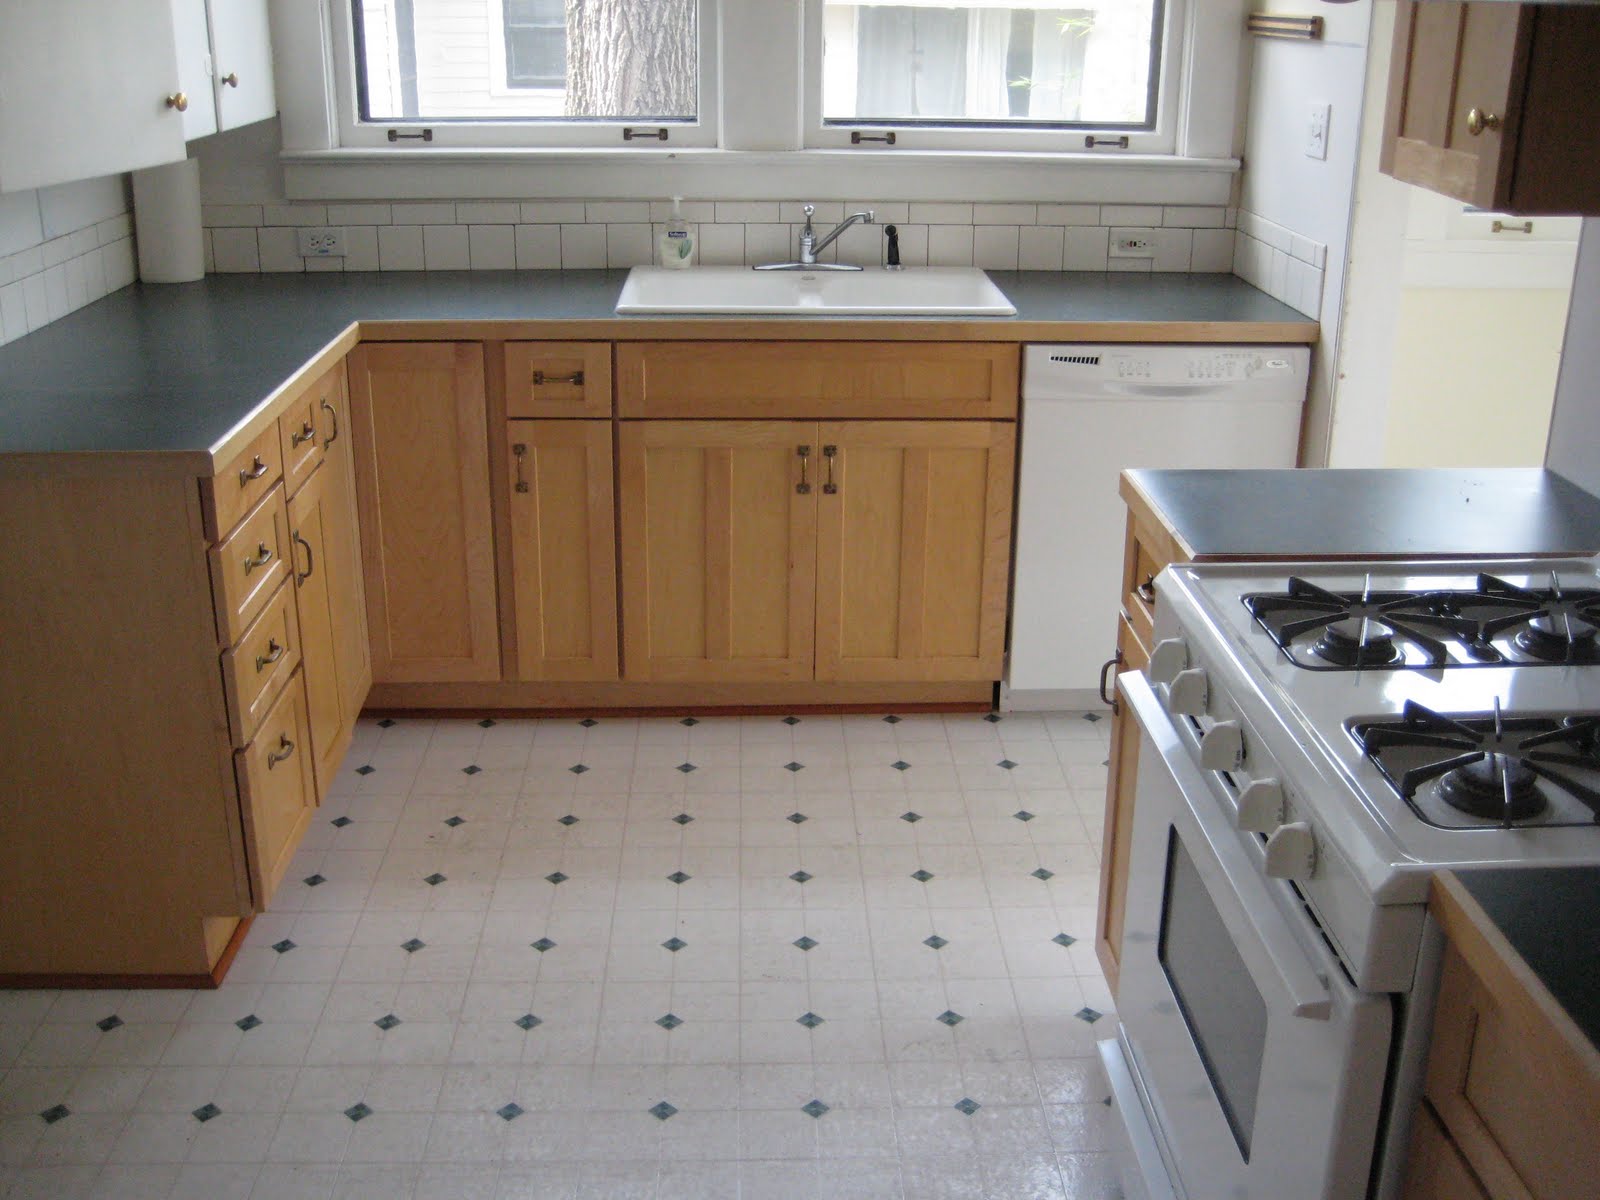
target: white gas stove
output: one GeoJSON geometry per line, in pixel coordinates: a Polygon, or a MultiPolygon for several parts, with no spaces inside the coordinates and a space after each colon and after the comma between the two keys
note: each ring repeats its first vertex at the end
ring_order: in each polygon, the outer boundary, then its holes
{"type": "Polygon", "coordinates": [[[1135,1142],[1159,1148],[1160,1170],[1144,1164],[1151,1191],[1191,1197],[1396,1196],[1431,1004],[1438,936],[1425,928],[1428,881],[1438,869],[1600,863],[1600,574],[1594,561],[1546,560],[1472,563],[1221,564],[1172,566],[1157,579],[1156,640],[1146,677],[1126,675],[1119,684],[1143,735],[1132,833],[1118,1038],[1106,1051],[1135,1142]]]}

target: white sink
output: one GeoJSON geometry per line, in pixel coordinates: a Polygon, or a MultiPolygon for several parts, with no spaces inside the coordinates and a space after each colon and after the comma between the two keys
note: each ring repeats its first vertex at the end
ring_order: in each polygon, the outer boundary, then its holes
{"type": "Polygon", "coordinates": [[[1013,316],[1016,308],[979,268],[913,267],[900,271],[869,269],[857,272],[823,271],[762,271],[736,266],[709,266],[678,270],[655,267],[632,267],[614,310],[619,314],[715,314],[1013,316]]]}

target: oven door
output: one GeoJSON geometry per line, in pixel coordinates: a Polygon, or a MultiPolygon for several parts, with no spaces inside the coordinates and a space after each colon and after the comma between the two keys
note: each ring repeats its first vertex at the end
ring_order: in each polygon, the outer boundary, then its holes
{"type": "Polygon", "coordinates": [[[1121,1041],[1173,1188],[1187,1199],[1348,1200],[1366,1195],[1391,1037],[1390,998],[1357,991],[1288,883],[1266,878],[1247,838],[1233,826],[1221,798],[1222,780],[1194,763],[1145,676],[1129,673],[1119,679],[1143,735],[1136,793],[1118,1007],[1121,1041]]]}

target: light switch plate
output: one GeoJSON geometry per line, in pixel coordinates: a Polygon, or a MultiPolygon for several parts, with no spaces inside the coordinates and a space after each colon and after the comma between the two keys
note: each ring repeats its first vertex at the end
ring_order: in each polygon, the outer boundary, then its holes
{"type": "Polygon", "coordinates": [[[1309,106],[1308,114],[1305,156],[1320,160],[1326,160],[1328,156],[1328,141],[1331,116],[1331,105],[1325,102],[1314,102],[1309,106]]]}

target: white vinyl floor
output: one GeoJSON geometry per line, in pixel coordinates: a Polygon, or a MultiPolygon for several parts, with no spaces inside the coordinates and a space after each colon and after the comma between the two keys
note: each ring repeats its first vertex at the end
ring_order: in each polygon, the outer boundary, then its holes
{"type": "Polygon", "coordinates": [[[1107,1151],[1115,1124],[1094,1043],[1115,1024],[1092,944],[1109,722],[1091,714],[363,722],[329,804],[320,809],[269,911],[257,919],[224,985],[216,991],[0,992],[0,1198],[405,1199],[777,1200],[1108,1199],[1119,1196],[1107,1151]]]}

